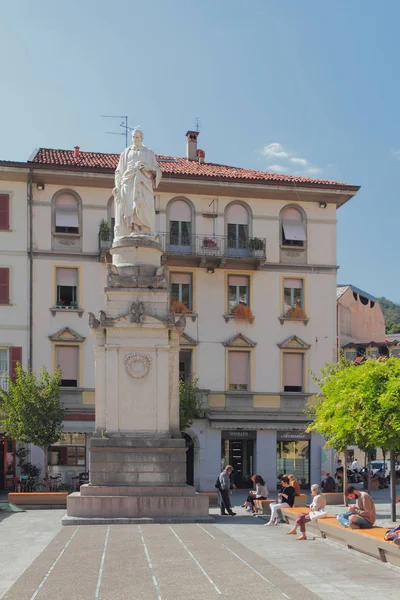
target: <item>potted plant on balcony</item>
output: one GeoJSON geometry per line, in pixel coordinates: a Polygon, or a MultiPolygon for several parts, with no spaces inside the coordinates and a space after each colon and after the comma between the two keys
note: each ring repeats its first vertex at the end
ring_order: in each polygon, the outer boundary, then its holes
{"type": "Polygon", "coordinates": [[[103,249],[108,249],[110,245],[109,243],[110,241],[111,233],[110,228],[106,220],[102,219],[99,226],[100,246],[103,249]]]}
{"type": "Polygon", "coordinates": [[[232,311],[234,316],[235,321],[245,321],[251,324],[254,322],[254,317],[252,311],[250,307],[244,304],[238,304],[233,307],[232,311]]]}
{"type": "Polygon", "coordinates": [[[78,303],[75,301],[71,301],[73,302],[70,302],[69,308],[75,310],[78,308],[78,303]]]}
{"type": "Polygon", "coordinates": [[[204,237],[203,240],[202,244],[204,249],[205,247],[206,249],[210,248],[216,248],[218,247],[218,243],[213,239],[209,237],[204,237]]]}
{"type": "Polygon", "coordinates": [[[65,308],[64,303],[65,302],[61,299],[58,299],[56,303],[56,307],[60,309],[65,308]]]}
{"type": "Polygon", "coordinates": [[[248,248],[252,253],[254,257],[264,257],[265,247],[265,242],[264,240],[260,238],[254,237],[255,238],[250,238],[248,242],[248,248]]]}
{"type": "Polygon", "coordinates": [[[173,313],[182,314],[186,314],[190,313],[190,311],[188,307],[182,302],[176,300],[172,300],[170,307],[170,312],[173,313]]]}

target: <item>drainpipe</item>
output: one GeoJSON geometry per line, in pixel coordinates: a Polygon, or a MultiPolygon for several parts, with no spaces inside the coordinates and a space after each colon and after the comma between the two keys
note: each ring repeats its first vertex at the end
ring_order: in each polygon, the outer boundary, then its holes
{"type": "Polygon", "coordinates": [[[33,365],[33,222],[32,189],[32,181],[33,175],[32,168],[29,169],[28,190],[29,220],[29,343],[28,364],[31,369],[33,365]]]}

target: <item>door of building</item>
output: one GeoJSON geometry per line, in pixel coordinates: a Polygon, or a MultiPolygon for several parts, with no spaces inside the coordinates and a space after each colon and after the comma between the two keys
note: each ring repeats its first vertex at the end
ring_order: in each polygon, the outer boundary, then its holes
{"type": "Polygon", "coordinates": [[[189,378],[191,374],[192,354],[192,349],[181,349],[179,353],[179,375],[180,379],[185,381],[189,378]]]}
{"type": "Polygon", "coordinates": [[[234,470],[231,476],[231,481],[235,484],[237,488],[247,488],[252,487],[251,477],[254,473],[254,444],[256,437],[256,431],[248,431],[239,430],[235,431],[222,431],[221,448],[222,465],[223,469],[228,463],[232,466],[234,470]]]}
{"type": "Polygon", "coordinates": [[[15,441],[5,438],[4,435],[0,434],[0,489],[9,491],[13,489],[13,478],[15,475],[15,441]]]}

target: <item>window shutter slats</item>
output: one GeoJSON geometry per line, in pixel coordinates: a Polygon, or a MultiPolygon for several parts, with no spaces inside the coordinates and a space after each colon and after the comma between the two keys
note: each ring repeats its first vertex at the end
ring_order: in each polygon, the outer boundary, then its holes
{"type": "Polygon", "coordinates": [[[22,347],[11,347],[10,350],[10,378],[14,381],[15,381],[16,375],[16,367],[19,362],[22,366],[22,347]]]}
{"type": "Polygon", "coordinates": [[[0,304],[9,304],[9,269],[7,268],[0,268],[0,304]]]}
{"type": "Polygon", "coordinates": [[[0,230],[7,231],[9,230],[9,207],[10,209],[9,202],[9,195],[5,194],[0,194],[0,230]]]}

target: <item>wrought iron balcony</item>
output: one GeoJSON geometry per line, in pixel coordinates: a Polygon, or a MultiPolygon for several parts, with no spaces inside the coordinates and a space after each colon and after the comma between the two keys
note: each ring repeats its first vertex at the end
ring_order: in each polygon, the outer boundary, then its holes
{"type": "MultiPolygon", "coordinates": [[[[173,263],[174,257],[185,262],[192,262],[200,264],[213,263],[218,263],[222,264],[233,261],[241,261],[258,265],[266,261],[266,242],[265,238],[256,238],[242,239],[218,235],[206,235],[202,234],[190,235],[178,235],[167,233],[158,233],[160,244],[163,251],[163,261],[167,263],[173,263]]],[[[99,235],[99,253],[101,259],[108,252],[112,245],[112,239],[104,241],[99,235]]]]}
{"type": "Polygon", "coordinates": [[[165,256],[194,257],[200,258],[204,263],[214,258],[220,259],[225,262],[228,259],[240,259],[246,261],[250,260],[265,261],[266,255],[266,240],[263,238],[256,238],[242,239],[218,235],[206,235],[202,234],[190,235],[176,235],[168,233],[159,233],[161,247],[165,256]]]}

